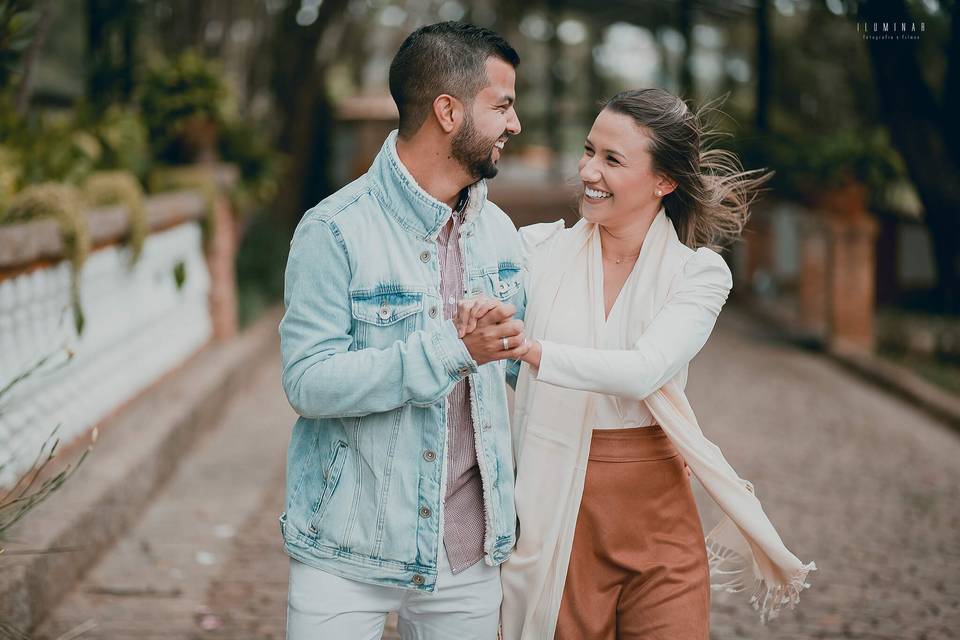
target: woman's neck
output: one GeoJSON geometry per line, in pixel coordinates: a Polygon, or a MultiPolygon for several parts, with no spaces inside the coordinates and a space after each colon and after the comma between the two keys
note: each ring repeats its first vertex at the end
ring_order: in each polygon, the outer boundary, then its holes
{"type": "Polygon", "coordinates": [[[632,216],[630,220],[624,223],[610,225],[600,224],[601,246],[605,255],[612,258],[619,257],[633,257],[639,254],[648,231],[659,210],[659,207],[652,214],[644,214],[632,216]]]}

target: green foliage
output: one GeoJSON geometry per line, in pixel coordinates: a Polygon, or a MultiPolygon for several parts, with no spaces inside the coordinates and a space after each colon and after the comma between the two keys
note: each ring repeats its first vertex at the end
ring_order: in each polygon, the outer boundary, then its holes
{"type": "Polygon", "coordinates": [[[809,202],[825,191],[841,187],[851,182],[865,184],[872,201],[883,200],[891,186],[905,178],[906,170],[902,160],[890,143],[885,130],[877,129],[866,133],[846,130],[835,135],[798,137],[775,134],[737,136],[731,142],[734,151],[738,153],[746,167],[765,167],[776,171],[770,185],[774,191],[782,196],[809,202]]]}
{"type": "Polygon", "coordinates": [[[8,207],[0,215],[0,224],[34,221],[49,218],[55,219],[59,226],[72,263],[77,267],[82,266],[90,249],[90,239],[85,217],[82,212],[83,200],[81,193],[74,187],[57,183],[43,183],[28,187],[15,196],[8,207]]]}
{"type": "Polygon", "coordinates": [[[57,222],[60,231],[65,253],[72,265],[71,301],[74,314],[75,327],[78,334],[83,333],[84,317],[80,303],[79,286],[80,273],[84,262],[91,248],[91,242],[86,218],[83,212],[85,204],[82,194],[77,188],[60,183],[42,183],[28,187],[13,197],[8,207],[0,213],[0,225],[21,222],[26,222],[51,218],[57,222]]]}
{"type": "Polygon", "coordinates": [[[77,185],[81,184],[96,170],[123,170],[140,177],[146,174],[149,157],[145,128],[138,114],[131,110],[113,106],[97,119],[91,119],[84,108],[78,108],[75,113],[34,114],[31,118],[19,118],[9,106],[9,102],[0,97],[0,139],[5,140],[0,155],[0,202],[17,190],[31,184],[54,181],[77,185]]]}
{"type": "Polygon", "coordinates": [[[19,187],[21,176],[21,171],[19,155],[15,149],[0,144],[0,210],[4,209],[19,187]]]}
{"type": "Polygon", "coordinates": [[[140,91],[140,103],[149,134],[150,143],[155,157],[165,162],[177,164],[192,161],[199,147],[210,141],[201,139],[215,131],[223,121],[223,108],[227,93],[218,68],[192,51],[187,51],[171,62],[155,66],[145,75],[140,91]]]}
{"type": "Polygon", "coordinates": [[[289,249],[290,235],[281,221],[265,210],[251,218],[237,252],[236,263],[239,319],[241,326],[247,326],[265,309],[282,299],[284,283],[284,270],[289,249]]]}
{"type": "Polygon", "coordinates": [[[175,285],[178,291],[181,290],[186,281],[187,276],[186,265],[182,260],[174,264],[173,273],[175,285]]]}
{"type": "Polygon", "coordinates": [[[21,148],[21,159],[23,163],[22,181],[27,184],[55,181],[76,185],[82,183],[97,167],[102,155],[102,147],[97,137],[88,131],[76,129],[71,121],[64,118],[54,121],[36,131],[31,141],[21,148]]]}
{"type": "Polygon", "coordinates": [[[90,206],[104,206],[118,204],[123,206],[127,209],[129,224],[128,243],[131,249],[131,262],[137,262],[149,231],[149,224],[144,203],[144,195],[141,185],[132,174],[122,171],[104,171],[92,174],[85,182],[83,188],[86,201],[90,206]]]}
{"type": "Polygon", "coordinates": [[[7,87],[11,85],[13,78],[19,70],[20,59],[29,45],[39,14],[34,0],[0,0],[0,87],[7,87]]]}
{"type": "Polygon", "coordinates": [[[154,169],[149,176],[148,186],[151,193],[181,190],[198,190],[203,195],[205,203],[205,214],[201,224],[205,245],[208,249],[214,235],[216,224],[215,207],[216,201],[219,196],[219,188],[216,176],[211,168],[205,165],[196,165],[177,167],[162,167],[154,169]]]}
{"type": "MultiPolygon", "coordinates": [[[[279,173],[278,168],[279,162],[278,155],[272,148],[263,132],[263,128],[244,121],[231,121],[225,124],[219,139],[219,153],[222,160],[238,167],[245,196],[255,205],[270,201],[276,195],[279,173]]],[[[248,207],[249,203],[239,203],[235,210],[240,211],[248,207]]]]}
{"type": "Polygon", "coordinates": [[[99,170],[120,170],[128,172],[140,179],[145,178],[150,164],[150,151],[146,126],[139,112],[116,104],[107,109],[93,125],[92,130],[102,146],[103,153],[97,166],[99,170]]]}
{"type": "Polygon", "coordinates": [[[851,131],[846,131],[836,135],[818,139],[811,145],[802,149],[805,153],[804,161],[811,178],[822,188],[831,188],[840,186],[851,181],[861,182],[871,190],[883,190],[890,181],[904,174],[903,162],[891,146],[885,132],[879,129],[867,134],[861,134],[851,131]]]}

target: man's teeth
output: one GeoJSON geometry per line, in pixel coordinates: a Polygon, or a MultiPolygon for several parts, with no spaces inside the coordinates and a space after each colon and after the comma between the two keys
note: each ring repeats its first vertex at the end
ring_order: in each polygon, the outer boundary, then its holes
{"type": "Polygon", "coordinates": [[[505,145],[505,141],[498,141],[495,143],[495,147],[497,147],[499,149],[503,150],[505,145]]]}
{"type": "Polygon", "coordinates": [[[585,190],[585,194],[589,197],[599,199],[610,197],[612,194],[608,192],[592,189],[588,187],[585,190]]]}

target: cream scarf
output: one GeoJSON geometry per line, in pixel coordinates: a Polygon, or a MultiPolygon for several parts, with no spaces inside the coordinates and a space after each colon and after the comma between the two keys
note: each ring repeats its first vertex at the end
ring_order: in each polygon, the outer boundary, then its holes
{"type": "MultiPolygon", "coordinates": [[[[503,597],[503,640],[544,640],[554,636],[583,486],[593,424],[592,393],[561,388],[535,381],[525,364],[518,379],[513,432],[516,466],[516,503],[519,522],[518,544],[511,559],[502,567],[503,597]]],[[[738,476],[717,447],[705,437],[676,377],[643,401],[713,500],[727,515],[706,537],[712,587],[734,593],[755,586],[751,602],[764,619],[773,618],[783,605],[793,606],[806,586],[806,576],[816,565],[804,564],[785,547],[754,494],[752,485],[738,476]]],[[[530,337],[598,349],[604,310],[599,228],[583,219],[571,229],[561,231],[530,258],[531,275],[526,323],[530,337]]],[[[633,344],[664,304],[672,274],[660,272],[680,243],[673,225],[662,210],[647,232],[630,286],[619,293],[627,315],[624,344],[633,344]]]]}

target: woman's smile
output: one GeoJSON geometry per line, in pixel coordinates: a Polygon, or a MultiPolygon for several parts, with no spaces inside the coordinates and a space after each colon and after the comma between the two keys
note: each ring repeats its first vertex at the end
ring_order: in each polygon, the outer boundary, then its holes
{"type": "Polygon", "coordinates": [[[584,185],[584,200],[591,204],[600,204],[611,198],[613,194],[610,192],[584,185]]]}

